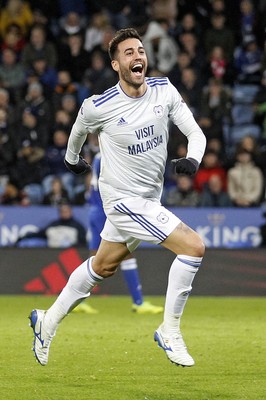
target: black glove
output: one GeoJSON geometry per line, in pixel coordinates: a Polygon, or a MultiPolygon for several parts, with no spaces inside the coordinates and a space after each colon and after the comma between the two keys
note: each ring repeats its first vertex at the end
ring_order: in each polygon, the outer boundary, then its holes
{"type": "Polygon", "coordinates": [[[172,160],[172,164],[173,163],[175,168],[175,172],[178,174],[186,174],[184,175],[192,176],[197,172],[199,165],[198,161],[192,158],[179,158],[181,159],[176,159],[172,160]]]}
{"type": "Polygon", "coordinates": [[[79,160],[77,164],[71,164],[65,160],[64,161],[66,167],[72,172],[77,175],[80,175],[85,174],[91,172],[92,168],[91,167],[83,157],[79,156],[79,160]]]}

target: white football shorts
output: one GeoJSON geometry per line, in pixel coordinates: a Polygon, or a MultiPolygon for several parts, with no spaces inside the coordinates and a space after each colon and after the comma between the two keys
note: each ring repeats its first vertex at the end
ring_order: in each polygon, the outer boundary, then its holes
{"type": "Polygon", "coordinates": [[[145,241],[154,244],[158,244],[165,240],[181,221],[177,216],[156,201],[135,197],[136,198],[123,199],[110,209],[105,210],[107,217],[104,227],[101,233],[101,237],[105,240],[112,242],[126,243],[130,252],[134,251],[142,241],[145,241]]]}

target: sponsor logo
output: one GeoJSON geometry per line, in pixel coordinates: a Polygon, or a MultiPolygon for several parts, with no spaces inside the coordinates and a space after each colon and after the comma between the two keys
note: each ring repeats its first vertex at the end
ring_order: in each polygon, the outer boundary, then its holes
{"type": "Polygon", "coordinates": [[[117,124],[117,126],[126,125],[128,124],[124,118],[122,117],[121,117],[117,124]]]}

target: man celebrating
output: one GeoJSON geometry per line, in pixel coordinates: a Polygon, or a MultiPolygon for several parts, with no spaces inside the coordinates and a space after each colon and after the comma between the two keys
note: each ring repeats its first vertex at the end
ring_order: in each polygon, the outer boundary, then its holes
{"type": "Polygon", "coordinates": [[[47,365],[50,345],[59,323],[75,306],[88,296],[93,288],[115,273],[122,260],[137,248],[142,241],[160,245],[177,255],[170,268],[163,321],[154,334],[154,339],[174,364],[185,366],[194,366],[194,361],[188,352],[180,331],[180,320],[191,289],[194,277],[200,266],[205,249],[200,236],[181,221],[178,217],[161,205],[160,200],[163,187],[163,178],[167,156],[168,124],[170,119],[188,139],[187,157],[173,161],[176,173],[195,175],[205,150],[206,142],[205,136],[178,92],[166,77],[145,77],[148,64],[146,54],[139,35],[133,28],[119,30],[110,43],[109,50],[112,67],[118,74],[119,82],[101,95],[94,95],[84,101],[70,134],[65,160],[66,166],[75,174],[86,173],[91,168],[79,154],[89,132],[98,134],[101,154],[101,171],[99,181],[99,187],[107,220],[101,234],[102,240],[96,255],[83,262],[71,275],[67,284],[52,306],[47,311],[35,309],[29,314],[34,335],[34,355],[41,365],[47,365]]]}

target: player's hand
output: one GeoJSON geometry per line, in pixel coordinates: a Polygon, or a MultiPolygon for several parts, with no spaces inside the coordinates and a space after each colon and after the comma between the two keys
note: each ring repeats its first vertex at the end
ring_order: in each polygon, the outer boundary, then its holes
{"type": "Polygon", "coordinates": [[[175,172],[178,174],[182,174],[186,175],[191,176],[195,175],[199,167],[199,165],[198,161],[192,158],[179,158],[181,159],[176,159],[172,160],[172,164],[173,163],[175,168],[175,172]]]}
{"type": "Polygon", "coordinates": [[[87,174],[87,173],[91,172],[92,168],[91,167],[83,157],[79,156],[79,160],[77,164],[71,164],[65,160],[64,161],[66,167],[72,172],[77,175],[87,174]]]}

